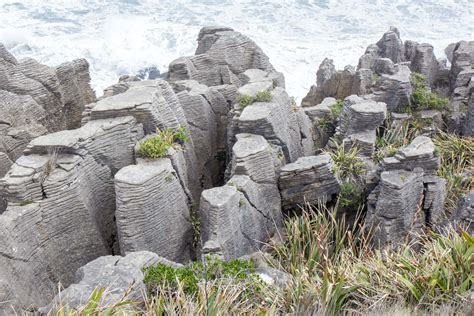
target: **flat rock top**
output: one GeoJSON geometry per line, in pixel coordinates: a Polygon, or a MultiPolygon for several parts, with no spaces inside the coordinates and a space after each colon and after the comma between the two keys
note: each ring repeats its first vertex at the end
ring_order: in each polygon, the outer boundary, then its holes
{"type": "Polygon", "coordinates": [[[434,154],[435,146],[431,139],[425,136],[418,136],[407,146],[399,150],[396,156],[398,158],[404,158],[421,157],[430,156],[434,154]]]}
{"type": "Polygon", "coordinates": [[[253,82],[249,83],[238,89],[239,94],[244,95],[256,96],[257,93],[261,91],[269,91],[273,89],[273,82],[270,78],[268,81],[263,81],[253,82]]]}
{"type": "Polygon", "coordinates": [[[151,104],[159,90],[156,84],[133,86],[123,93],[108,97],[98,101],[94,108],[93,107],[92,112],[97,112],[113,110],[131,109],[137,106],[147,104],[151,104]]]}
{"type": "Polygon", "coordinates": [[[385,74],[381,77],[402,82],[410,82],[411,71],[410,70],[407,65],[398,65],[398,70],[395,74],[391,75],[385,74]]]}
{"type": "Polygon", "coordinates": [[[202,199],[203,199],[207,201],[212,205],[218,207],[220,207],[224,205],[236,194],[237,194],[237,189],[235,186],[229,185],[224,185],[226,186],[212,188],[207,190],[202,191],[202,199]]]}
{"type": "Polygon", "coordinates": [[[144,161],[137,165],[131,165],[123,168],[119,170],[115,176],[115,181],[133,185],[141,185],[150,180],[164,173],[168,174],[174,171],[171,162],[168,158],[161,158],[156,160],[150,161],[144,161]]]}
{"type": "Polygon", "coordinates": [[[108,130],[116,126],[124,124],[134,124],[135,118],[128,116],[120,117],[108,119],[94,120],[90,121],[80,128],[73,130],[65,130],[41,136],[32,140],[28,146],[29,151],[30,150],[36,147],[62,147],[71,148],[75,147],[77,143],[82,142],[95,136],[100,130],[108,130]]]}
{"type": "Polygon", "coordinates": [[[292,172],[303,171],[322,166],[331,163],[331,158],[329,154],[325,153],[326,154],[322,154],[315,156],[308,156],[302,157],[293,163],[288,164],[282,167],[281,172],[292,172]]]}
{"type": "Polygon", "coordinates": [[[386,171],[381,173],[381,180],[384,185],[397,189],[400,189],[415,181],[419,175],[416,173],[403,170],[395,170],[393,171],[386,171]]]}
{"type": "Polygon", "coordinates": [[[357,103],[351,106],[351,109],[357,112],[364,113],[385,113],[387,109],[386,104],[382,102],[377,102],[368,100],[364,100],[362,101],[357,103]]]}
{"type": "Polygon", "coordinates": [[[250,155],[260,152],[264,151],[268,148],[268,144],[264,137],[258,135],[243,133],[236,135],[237,141],[232,149],[234,154],[236,158],[244,158],[250,155]]]}
{"type": "Polygon", "coordinates": [[[239,118],[239,121],[250,121],[263,120],[261,119],[267,120],[271,113],[273,109],[279,105],[275,103],[254,103],[244,108],[239,118]]]}

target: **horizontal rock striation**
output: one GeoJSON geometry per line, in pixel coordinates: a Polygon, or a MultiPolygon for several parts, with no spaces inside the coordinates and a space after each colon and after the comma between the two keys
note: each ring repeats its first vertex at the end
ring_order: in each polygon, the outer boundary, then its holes
{"type": "Polygon", "coordinates": [[[306,203],[315,204],[321,201],[327,201],[332,199],[332,196],[339,192],[339,184],[335,176],[332,171],[333,162],[329,154],[323,154],[316,156],[310,156],[299,158],[296,162],[288,164],[282,167],[279,179],[279,187],[282,200],[282,207],[285,209],[294,209],[300,207],[304,207],[306,203]]]}
{"type": "Polygon", "coordinates": [[[170,159],[164,158],[148,162],[142,161],[138,164],[128,166],[120,170],[115,176],[115,187],[117,206],[116,217],[121,253],[124,255],[131,252],[146,250],[154,252],[160,256],[175,262],[185,262],[191,259],[193,230],[190,217],[188,199],[178,177],[177,173],[173,168],[170,159]]]}
{"type": "Polygon", "coordinates": [[[40,312],[45,313],[61,308],[77,309],[87,305],[90,296],[94,290],[104,288],[103,298],[99,303],[99,308],[109,307],[121,302],[125,299],[131,301],[139,301],[145,295],[146,287],[143,282],[144,278],[144,274],[142,269],[158,263],[165,264],[174,267],[179,267],[180,265],[169,261],[160,257],[154,253],[145,251],[128,253],[125,257],[117,256],[105,256],[98,258],[82,267],[77,270],[74,283],[66,289],[60,292],[49,305],[40,309],[40,312]]]}
{"type": "Polygon", "coordinates": [[[281,224],[280,196],[277,185],[277,167],[281,165],[281,161],[275,161],[274,149],[261,135],[239,134],[233,149],[231,168],[231,179],[223,186],[203,191],[200,206],[201,230],[201,239],[204,252],[211,252],[220,254],[226,259],[237,258],[244,255],[249,254],[262,247],[267,240],[272,236],[281,224]]]}
{"type": "MultiPolygon", "coordinates": [[[[80,59],[65,63],[57,67],[49,67],[41,64],[32,59],[17,60],[0,43],[0,152],[6,154],[13,163],[19,157],[29,141],[40,135],[64,129],[70,129],[79,127],[81,119],[81,114],[87,104],[95,101],[95,95],[90,86],[89,66],[86,60],[80,59]]],[[[8,164],[1,160],[0,165],[0,178],[4,175],[8,164]]]]}

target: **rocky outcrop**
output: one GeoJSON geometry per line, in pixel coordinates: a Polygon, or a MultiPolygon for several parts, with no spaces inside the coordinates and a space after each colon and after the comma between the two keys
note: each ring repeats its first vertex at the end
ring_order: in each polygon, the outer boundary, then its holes
{"type": "Polygon", "coordinates": [[[459,226],[466,230],[469,234],[474,235],[474,193],[472,191],[465,194],[460,200],[458,204],[458,208],[455,211],[450,218],[450,222],[457,226],[459,226]]]}
{"type": "Polygon", "coordinates": [[[368,100],[363,99],[355,95],[347,97],[344,101],[344,105],[341,112],[338,129],[337,127],[335,138],[342,142],[345,148],[357,147],[359,151],[360,155],[370,157],[373,153],[375,148],[376,130],[383,122],[386,118],[387,108],[385,103],[368,100]]]}
{"type": "Polygon", "coordinates": [[[373,99],[377,101],[386,103],[388,111],[394,111],[401,110],[403,107],[411,104],[411,100],[412,88],[410,80],[411,76],[411,72],[407,65],[399,65],[395,74],[382,74],[377,81],[373,90],[373,99]]]}
{"type": "Polygon", "coordinates": [[[221,27],[205,27],[201,29],[198,39],[198,47],[194,56],[188,57],[182,57],[172,62],[169,67],[169,80],[176,81],[189,79],[195,80],[202,84],[209,86],[231,85],[240,86],[243,79],[243,73],[249,69],[258,69],[273,73],[274,69],[265,53],[249,38],[229,28],[221,27]]]}
{"type": "MultiPolygon", "coordinates": [[[[81,119],[81,114],[86,104],[95,101],[95,95],[89,84],[90,80],[87,60],[80,59],[65,63],[57,67],[50,67],[40,64],[32,59],[16,60],[0,43],[0,151],[6,154],[11,161],[15,161],[29,142],[35,137],[63,129],[70,129],[79,127],[81,119]]],[[[5,169],[5,164],[1,164],[0,169],[5,169]]],[[[0,177],[5,174],[0,173],[0,177]]]]}
{"type": "Polygon", "coordinates": [[[130,165],[120,170],[115,176],[115,187],[117,206],[115,215],[116,219],[121,253],[125,254],[136,251],[148,250],[174,262],[185,262],[190,259],[193,251],[192,246],[193,231],[189,211],[190,206],[185,191],[182,187],[178,176],[171,163],[170,159],[163,158],[155,161],[142,161],[137,165],[130,165]]]}
{"type": "Polygon", "coordinates": [[[427,43],[418,44],[418,43],[411,41],[405,41],[406,53],[406,58],[410,63],[410,67],[411,71],[419,73],[426,77],[430,86],[434,86],[438,80],[440,76],[440,72],[442,68],[435,56],[433,50],[433,46],[427,43]]]}
{"type": "Polygon", "coordinates": [[[269,142],[274,145],[281,147],[285,158],[287,162],[292,162],[302,156],[311,154],[314,150],[314,146],[312,126],[311,122],[302,109],[296,106],[283,88],[279,87],[274,88],[271,81],[266,82],[250,83],[238,89],[240,94],[254,96],[261,91],[269,91],[271,95],[269,102],[255,102],[244,107],[236,104],[232,112],[233,116],[228,134],[229,142],[229,147],[232,147],[234,139],[233,135],[244,133],[257,134],[262,136],[269,142]]]}
{"type": "Polygon", "coordinates": [[[415,234],[421,232],[424,223],[423,202],[423,172],[418,169],[412,172],[402,170],[386,171],[381,174],[379,187],[372,192],[368,199],[368,206],[366,220],[366,224],[375,236],[373,240],[376,245],[381,246],[390,244],[395,245],[402,243],[415,234]]]}
{"type": "Polygon", "coordinates": [[[469,124],[472,124],[472,105],[470,105],[474,88],[474,80],[472,79],[474,76],[474,41],[460,41],[455,46],[453,50],[452,64],[450,72],[451,102],[450,107],[455,111],[463,112],[463,107],[468,109],[468,115],[464,129],[469,134],[469,124]]]}
{"type": "Polygon", "coordinates": [[[303,107],[310,107],[315,106],[323,101],[327,97],[332,97],[338,99],[343,99],[352,94],[366,94],[372,83],[372,71],[368,71],[365,69],[361,71],[357,71],[351,66],[346,66],[343,71],[336,71],[333,60],[326,58],[321,64],[317,73],[317,84],[312,86],[309,92],[303,99],[301,103],[303,107]]]}
{"type": "Polygon", "coordinates": [[[321,103],[314,106],[308,107],[304,107],[303,110],[310,120],[312,124],[313,132],[313,138],[315,149],[319,149],[324,148],[335,131],[335,126],[327,126],[333,122],[328,122],[331,117],[331,107],[336,106],[337,100],[333,98],[329,97],[324,99],[321,103]]]}
{"type": "Polygon", "coordinates": [[[435,145],[429,137],[423,136],[418,136],[407,146],[400,149],[394,156],[383,159],[381,165],[384,171],[393,170],[405,170],[412,171],[416,168],[421,168],[426,175],[435,175],[440,165],[440,158],[435,153],[435,145]]]}
{"type": "Polygon", "coordinates": [[[295,209],[299,207],[304,207],[306,203],[315,204],[320,201],[327,201],[331,200],[333,195],[339,193],[339,184],[335,176],[332,171],[332,160],[329,154],[323,154],[316,156],[309,156],[300,158],[295,162],[282,167],[279,179],[279,185],[283,209],[295,209]]]}
{"type": "Polygon", "coordinates": [[[128,253],[125,257],[115,256],[106,256],[100,257],[78,269],[75,275],[75,282],[57,295],[49,305],[41,309],[40,312],[47,313],[51,311],[55,312],[57,308],[77,309],[86,305],[90,296],[94,290],[104,288],[105,290],[99,303],[98,308],[105,309],[125,300],[133,301],[133,302],[142,300],[146,293],[146,287],[143,282],[144,278],[144,274],[142,269],[158,263],[165,264],[174,267],[181,266],[160,257],[154,253],[145,251],[128,253]]]}
{"type": "Polygon", "coordinates": [[[225,259],[236,258],[252,253],[262,247],[265,242],[270,238],[281,224],[281,218],[280,197],[277,185],[277,172],[283,158],[275,157],[275,149],[261,135],[239,134],[233,149],[231,168],[231,177],[226,185],[203,191],[200,206],[201,232],[201,240],[203,244],[203,251],[221,254],[225,259]]]}

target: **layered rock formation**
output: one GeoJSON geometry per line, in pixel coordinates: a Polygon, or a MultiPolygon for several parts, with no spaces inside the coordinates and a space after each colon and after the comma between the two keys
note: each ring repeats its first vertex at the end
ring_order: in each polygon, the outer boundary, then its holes
{"type": "Polygon", "coordinates": [[[0,177],[4,175],[13,162],[19,157],[29,141],[38,136],[51,132],[79,127],[81,119],[81,114],[84,109],[85,105],[95,100],[95,95],[89,84],[90,80],[87,60],[80,59],[65,63],[57,67],[49,67],[41,64],[32,59],[26,59],[19,61],[6,50],[4,46],[0,44],[0,177]]]}
{"type": "Polygon", "coordinates": [[[263,246],[265,241],[269,239],[281,224],[282,217],[280,206],[280,197],[277,185],[277,172],[283,158],[275,154],[275,150],[262,136],[249,134],[239,134],[232,151],[231,178],[224,186],[203,191],[201,198],[200,214],[201,222],[201,238],[204,251],[221,254],[225,259],[236,258],[253,252],[263,246]]]}
{"type": "Polygon", "coordinates": [[[332,196],[339,192],[339,184],[335,176],[332,171],[332,161],[329,154],[323,154],[316,156],[309,156],[300,158],[295,162],[282,167],[279,179],[279,186],[282,199],[282,207],[285,209],[295,209],[299,207],[304,207],[305,203],[314,204],[321,202],[331,200],[332,196]]]}

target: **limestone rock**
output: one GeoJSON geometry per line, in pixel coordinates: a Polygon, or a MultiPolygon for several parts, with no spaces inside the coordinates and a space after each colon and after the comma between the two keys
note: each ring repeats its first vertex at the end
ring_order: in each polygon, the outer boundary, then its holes
{"type": "Polygon", "coordinates": [[[420,73],[426,77],[430,86],[433,86],[439,77],[440,70],[440,66],[434,54],[432,45],[425,43],[415,45],[414,50],[414,54],[411,60],[410,69],[414,72],[420,73]]]}
{"type": "Polygon", "coordinates": [[[310,156],[299,158],[296,162],[283,166],[279,179],[279,186],[282,199],[282,206],[286,209],[296,208],[300,206],[304,206],[306,202],[311,203],[315,203],[321,200],[330,200],[333,195],[339,192],[339,184],[332,171],[332,160],[328,154],[323,154],[316,156],[310,156]]]}
{"type": "Polygon", "coordinates": [[[279,163],[275,161],[275,150],[261,135],[237,134],[237,141],[233,147],[232,158],[230,170],[230,179],[226,185],[203,191],[201,198],[200,212],[201,224],[201,235],[204,251],[210,251],[221,254],[225,259],[236,258],[249,254],[261,248],[266,241],[272,236],[281,224],[282,220],[280,201],[280,196],[277,185],[277,177],[276,173],[279,163]]]}
{"type": "Polygon", "coordinates": [[[169,77],[171,81],[176,81],[190,79],[195,80],[202,84],[209,86],[215,86],[225,84],[241,85],[242,76],[245,71],[249,69],[258,69],[273,73],[274,69],[270,63],[268,58],[260,48],[251,40],[247,37],[229,28],[219,27],[204,27],[200,32],[198,39],[198,46],[195,56],[179,58],[171,63],[169,67],[169,77]]]}
{"type": "Polygon", "coordinates": [[[402,243],[412,234],[420,233],[424,223],[423,200],[423,172],[418,170],[414,172],[410,172],[402,170],[395,170],[393,171],[386,171],[381,174],[379,187],[369,196],[366,223],[367,227],[374,232],[374,243],[379,246],[390,244],[395,245],[402,243]]]}
{"type": "Polygon", "coordinates": [[[104,309],[124,300],[124,299],[137,302],[143,300],[146,292],[146,288],[143,282],[144,276],[142,269],[158,263],[161,263],[175,267],[181,266],[162,258],[152,252],[144,251],[128,253],[125,257],[117,256],[106,256],[100,257],[78,269],[75,278],[75,283],[59,293],[49,305],[41,309],[40,312],[47,313],[60,306],[66,306],[69,308],[80,308],[87,305],[89,297],[95,289],[106,288],[103,297],[98,307],[104,309]]]}
{"type": "Polygon", "coordinates": [[[426,215],[425,219],[426,225],[433,228],[440,225],[445,219],[446,215],[444,209],[445,199],[447,194],[446,189],[446,180],[437,176],[426,176],[423,178],[424,188],[425,186],[423,209],[426,215]]]}
{"type": "Polygon", "coordinates": [[[474,192],[471,191],[465,194],[461,199],[458,205],[457,209],[452,215],[450,219],[451,222],[456,225],[459,225],[467,230],[468,233],[472,235],[474,234],[474,192]]]}
{"type": "Polygon", "coordinates": [[[130,165],[120,170],[115,176],[115,186],[117,206],[116,216],[120,248],[123,255],[130,252],[146,250],[151,251],[167,259],[177,262],[187,262],[191,256],[193,231],[190,218],[188,200],[177,175],[169,159],[163,158],[155,161],[143,162],[137,165],[130,165]]]}
{"type": "Polygon", "coordinates": [[[411,104],[411,99],[412,89],[410,80],[411,72],[409,68],[404,65],[400,65],[397,72],[393,75],[383,74],[377,82],[373,90],[374,100],[386,103],[389,111],[396,111],[407,105],[411,104]]]}
{"type": "Polygon", "coordinates": [[[405,49],[402,41],[400,38],[400,33],[396,27],[390,27],[389,31],[383,34],[382,38],[375,44],[379,48],[378,54],[382,57],[391,59],[395,63],[399,63],[405,60],[404,57],[405,53],[405,49]]]}
{"type": "Polygon", "coordinates": [[[385,158],[382,162],[382,166],[383,170],[396,170],[398,169],[411,171],[418,167],[424,171],[426,175],[435,175],[440,165],[440,158],[435,153],[435,145],[429,137],[423,136],[418,136],[407,146],[402,148],[392,157],[385,158]]]}

